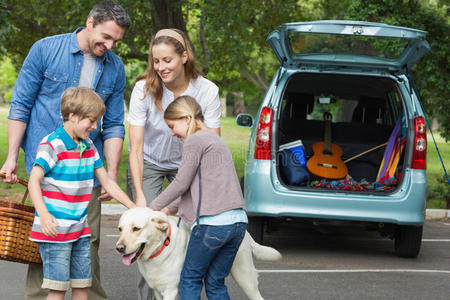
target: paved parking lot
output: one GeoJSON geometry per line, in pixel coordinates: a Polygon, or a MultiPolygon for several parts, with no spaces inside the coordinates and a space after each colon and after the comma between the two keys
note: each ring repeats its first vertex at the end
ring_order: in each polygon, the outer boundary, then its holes
{"type": "MultiPolygon", "coordinates": [[[[279,231],[268,234],[265,243],[278,249],[283,255],[283,260],[275,263],[256,262],[259,271],[260,289],[264,299],[450,299],[450,293],[448,289],[450,285],[450,221],[428,221],[425,227],[422,248],[418,258],[414,259],[399,258],[393,255],[393,244],[391,240],[382,238],[376,233],[348,227],[317,227],[305,222],[292,222],[281,226],[279,231]]],[[[101,255],[104,286],[111,299],[136,299],[135,286],[135,268],[123,265],[119,256],[114,249],[114,245],[117,240],[117,216],[103,216],[101,255]]],[[[26,266],[22,264],[0,261],[0,299],[23,299],[23,290],[26,266]]],[[[244,295],[231,279],[227,280],[232,299],[246,299],[244,295]]]]}

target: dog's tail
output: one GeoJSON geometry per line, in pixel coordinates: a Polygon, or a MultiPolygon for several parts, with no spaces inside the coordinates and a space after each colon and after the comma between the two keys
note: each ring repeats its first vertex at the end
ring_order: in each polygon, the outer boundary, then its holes
{"type": "Polygon", "coordinates": [[[281,260],[282,256],[280,252],[279,252],[275,249],[271,247],[261,245],[254,241],[250,234],[247,231],[246,234],[245,238],[247,238],[250,240],[251,250],[252,248],[252,253],[254,257],[260,260],[269,261],[274,261],[281,260]]]}

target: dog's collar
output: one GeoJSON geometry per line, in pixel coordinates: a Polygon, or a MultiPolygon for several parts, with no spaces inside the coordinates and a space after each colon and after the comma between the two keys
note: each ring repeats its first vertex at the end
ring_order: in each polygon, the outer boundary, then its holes
{"type": "Polygon", "coordinates": [[[154,254],[149,257],[149,259],[155,258],[156,257],[161,254],[164,249],[170,244],[171,232],[171,226],[169,222],[168,234],[165,240],[164,241],[162,246],[160,250],[154,254]]]}

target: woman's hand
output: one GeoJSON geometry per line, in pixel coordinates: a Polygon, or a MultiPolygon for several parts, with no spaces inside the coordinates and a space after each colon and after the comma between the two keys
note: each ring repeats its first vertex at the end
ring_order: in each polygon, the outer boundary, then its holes
{"type": "Polygon", "coordinates": [[[137,196],[136,198],[136,202],[135,202],[137,206],[141,207],[145,207],[147,206],[147,202],[145,197],[141,197],[137,196]]]}

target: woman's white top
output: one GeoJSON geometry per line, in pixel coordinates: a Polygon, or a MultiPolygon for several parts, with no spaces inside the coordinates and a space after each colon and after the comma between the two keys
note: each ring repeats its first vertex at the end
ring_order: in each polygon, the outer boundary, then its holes
{"type": "MultiPolygon", "coordinates": [[[[175,169],[179,167],[181,160],[182,143],[179,138],[171,136],[171,131],[164,120],[164,112],[157,109],[153,100],[153,96],[149,92],[144,99],[145,80],[141,80],[136,83],[131,95],[128,119],[129,125],[140,126],[145,126],[144,145],[144,159],[162,168],[175,169]]],[[[201,107],[204,117],[205,125],[210,128],[220,128],[220,120],[221,112],[218,88],[214,83],[203,77],[200,76],[196,79],[191,80],[188,87],[182,94],[190,96],[197,100],[201,107]]],[[[162,107],[164,111],[170,103],[174,100],[174,94],[163,85],[162,107]]]]}

